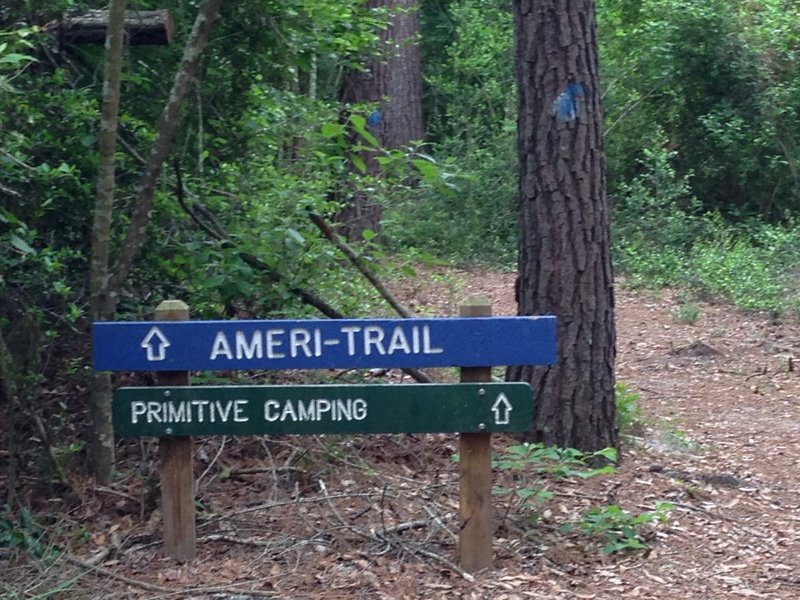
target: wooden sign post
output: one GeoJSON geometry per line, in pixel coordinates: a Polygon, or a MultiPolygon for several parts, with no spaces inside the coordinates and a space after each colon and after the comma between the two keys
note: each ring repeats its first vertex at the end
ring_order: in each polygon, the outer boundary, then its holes
{"type": "MultiPolygon", "coordinates": [[[[196,552],[196,537],[194,503],[194,494],[195,490],[192,457],[192,438],[188,436],[168,436],[159,438],[159,447],[163,528],[165,555],[182,562],[194,559],[196,552]]],[[[166,300],[156,308],[155,319],[159,321],[177,321],[189,319],[189,308],[184,302],[177,300],[166,300]]],[[[189,386],[189,373],[185,371],[165,371],[158,373],[158,383],[162,386],[189,386]]]]}
{"type": "Polygon", "coordinates": [[[115,430],[123,436],[151,435],[160,438],[162,504],[165,554],[179,561],[193,560],[196,550],[191,435],[246,435],[458,432],[460,436],[460,564],[465,571],[474,572],[492,567],[491,432],[525,431],[532,423],[534,392],[527,383],[491,383],[491,365],[554,364],[556,344],[554,317],[492,317],[488,300],[474,296],[461,305],[459,318],[227,321],[190,321],[187,305],[174,299],[160,303],[155,313],[155,322],[98,322],[93,325],[93,363],[96,370],[156,372],[159,386],[119,389],[114,394],[113,415],[115,430]],[[189,370],[227,370],[428,367],[433,366],[459,366],[462,383],[421,385],[221,386],[189,386],[189,370]]]}
{"type": "MultiPolygon", "coordinates": [[[[461,525],[459,541],[460,565],[466,572],[475,572],[492,567],[492,537],[491,514],[492,509],[491,492],[492,483],[491,466],[491,433],[485,432],[460,433],[460,507],[461,525]]],[[[484,297],[474,296],[467,299],[460,307],[460,317],[487,317],[492,315],[491,305],[484,297]]],[[[491,381],[491,366],[461,368],[460,381],[466,383],[491,381]]]]}

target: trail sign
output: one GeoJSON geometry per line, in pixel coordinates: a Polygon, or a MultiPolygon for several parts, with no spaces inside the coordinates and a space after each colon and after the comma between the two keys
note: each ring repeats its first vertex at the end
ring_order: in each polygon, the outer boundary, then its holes
{"type": "Polygon", "coordinates": [[[460,383],[456,384],[365,385],[136,387],[120,388],[114,393],[113,420],[116,431],[123,436],[192,436],[196,435],[400,433],[505,431],[523,431],[531,427],[533,411],[533,391],[527,383],[460,383]]]}
{"type": "Polygon", "coordinates": [[[555,362],[556,338],[556,318],[549,316],[535,317],[317,320],[97,322],[93,325],[93,352],[94,368],[99,371],[158,371],[229,370],[423,367],[551,364],[555,362]]]}

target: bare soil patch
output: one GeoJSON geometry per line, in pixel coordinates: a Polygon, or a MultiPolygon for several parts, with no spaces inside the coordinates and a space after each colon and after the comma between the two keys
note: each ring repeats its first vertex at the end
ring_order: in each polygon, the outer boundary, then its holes
{"type": "MultiPolygon", "coordinates": [[[[462,598],[466,599],[569,598],[800,598],[800,403],[800,326],[764,315],[745,314],[725,304],[695,302],[696,319],[688,324],[675,293],[617,289],[618,379],[638,394],[644,426],[624,442],[623,460],[616,473],[582,481],[539,478],[536,483],[555,495],[537,508],[535,522],[501,495],[495,501],[495,570],[469,577],[457,568],[458,490],[455,435],[197,439],[198,517],[198,559],[182,566],[161,557],[154,443],[146,440],[121,444],[122,478],[108,490],[83,483],[80,500],[67,506],[58,499],[41,498],[61,517],[60,546],[71,555],[48,561],[11,560],[0,566],[1,596],[28,598],[63,585],[51,598],[186,598],[209,599],[303,598],[462,598]],[[617,504],[633,514],[652,509],[661,500],[674,504],[667,523],[648,531],[648,550],[605,556],[600,551],[602,541],[558,529],[591,507],[617,504]]],[[[397,293],[417,314],[454,315],[463,297],[477,292],[491,298],[495,314],[514,314],[514,274],[427,269],[418,278],[394,284],[397,293]]],[[[395,371],[362,374],[328,373],[336,378],[377,377],[400,382],[405,376],[395,371]]],[[[498,485],[515,486],[509,474],[497,473],[498,485]]],[[[513,439],[495,435],[495,448],[500,451],[513,439]]]]}

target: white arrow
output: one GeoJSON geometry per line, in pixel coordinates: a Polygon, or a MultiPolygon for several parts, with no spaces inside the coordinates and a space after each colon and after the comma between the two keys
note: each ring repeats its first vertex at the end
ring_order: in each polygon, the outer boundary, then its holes
{"type": "Polygon", "coordinates": [[[509,424],[510,420],[510,413],[513,409],[512,405],[504,393],[500,393],[491,408],[495,416],[495,424],[509,424]]]}
{"type": "Polygon", "coordinates": [[[166,350],[171,344],[158,327],[153,326],[139,345],[147,350],[147,361],[163,361],[166,357],[166,350]]]}

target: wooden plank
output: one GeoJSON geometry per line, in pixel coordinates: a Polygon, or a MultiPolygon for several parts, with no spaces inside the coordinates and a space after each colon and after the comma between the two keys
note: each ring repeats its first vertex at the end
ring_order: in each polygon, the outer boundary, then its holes
{"type": "MultiPolygon", "coordinates": [[[[492,485],[491,464],[491,434],[486,432],[460,434],[460,507],[461,525],[459,542],[460,566],[466,571],[472,573],[492,567],[493,556],[492,549],[492,508],[491,489],[492,485]]],[[[460,317],[490,317],[493,311],[488,300],[479,296],[474,296],[467,299],[460,307],[460,317]]],[[[461,383],[491,382],[491,366],[484,367],[470,367],[461,369],[461,383]]]]}
{"type": "MultiPolygon", "coordinates": [[[[196,536],[194,502],[193,446],[191,437],[187,436],[160,437],[159,453],[160,457],[161,494],[164,542],[164,550],[166,555],[178,561],[183,562],[194,559],[196,554],[196,536]]],[[[155,311],[155,318],[160,321],[185,320],[189,319],[189,309],[185,303],[175,300],[168,300],[161,303],[155,311]]],[[[189,386],[189,373],[177,371],[159,373],[157,378],[159,386],[189,386]]]]}
{"type": "MultiPolygon", "coordinates": [[[[128,45],[168,45],[173,41],[174,25],[172,14],[167,10],[155,10],[151,11],[137,10],[126,10],[124,25],[128,45]]],[[[81,44],[105,44],[106,32],[109,16],[109,10],[87,10],[79,13],[69,13],[63,16],[58,23],[54,22],[51,29],[57,27],[62,43],[81,44]]]]}

